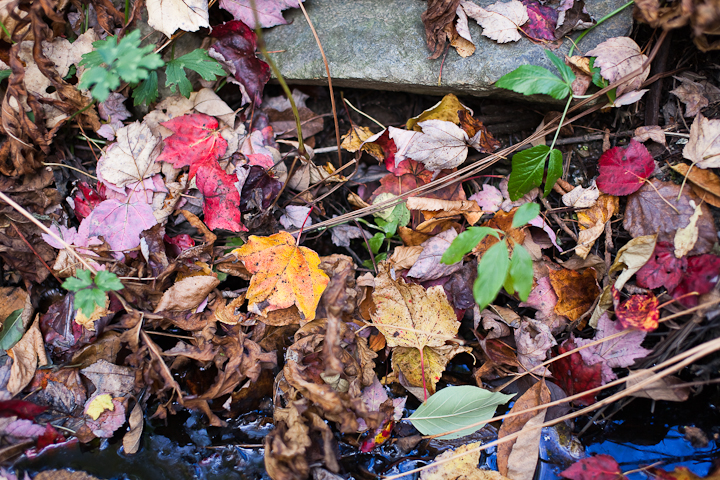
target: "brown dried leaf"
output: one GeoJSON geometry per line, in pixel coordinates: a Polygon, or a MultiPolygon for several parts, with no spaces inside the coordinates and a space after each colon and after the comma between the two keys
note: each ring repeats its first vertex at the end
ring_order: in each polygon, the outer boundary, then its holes
{"type": "Polygon", "coordinates": [[[168,289],[163,295],[158,305],[154,311],[180,311],[189,310],[197,307],[207,296],[210,292],[218,286],[220,282],[216,277],[203,275],[184,278],[168,289]]]}
{"type": "MultiPolygon", "coordinates": [[[[590,56],[596,56],[594,66],[599,67],[603,77],[612,83],[641,68],[648,57],[644,55],[635,41],[628,37],[613,37],[603,42],[586,54],[590,56]]],[[[648,76],[650,71],[650,64],[639,75],[616,88],[618,97],[625,93],[639,90],[641,86],[648,76]]]]}
{"type": "Polygon", "coordinates": [[[407,206],[409,210],[421,210],[426,221],[427,220],[440,216],[446,217],[450,215],[463,215],[470,225],[474,225],[483,215],[483,211],[480,207],[477,202],[465,200],[458,201],[444,200],[422,197],[409,197],[407,200],[407,206]]]}
{"type": "Polygon", "coordinates": [[[143,419],[144,415],[140,403],[136,403],[129,417],[128,421],[130,429],[125,434],[123,437],[123,449],[125,454],[134,454],[139,450],[143,429],[144,423],[143,419]]]}
{"type": "Polygon", "coordinates": [[[706,170],[694,168],[683,163],[672,165],[671,168],[685,177],[691,183],[692,191],[704,201],[715,207],[720,207],[720,178],[710,170],[706,170]]]}
{"type": "Polygon", "coordinates": [[[6,388],[13,396],[23,390],[30,382],[33,378],[37,367],[47,365],[48,361],[45,350],[42,333],[39,328],[39,315],[37,315],[35,320],[31,327],[27,330],[21,339],[13,348],[8,351],[8,355],[13,359],[10,375],[6,388]]]}
{"type": "Polygon", "coordinates": [[[456,16],[456,12],[461,0],[429,0],[426,11],[420,16],[425,27],[426,39],[428,49],[432,52],[431,59],[435,59],[442,55],[446,44],[449,39],[445,27],[453,22],[456,16]]]}
{"type": "MultiPolygon", "coordinates": [[[[684,383],[678,376],[666,376],[655,381],[642,389],[629,395],[634,397],[647,398],[660,401],[661,400],[667,401],[682,402],[688,399],[691,392],[690,387],[680,387],[684,383]]],[[[640,377],[634,378],[626,383],[626,388],[629,388],[641,382],[657,375],[650,370],[637,370],[629,372],[632,374],[643,373],[640,377]]]]}
{"type": "Polygon", "coordinates": [[[578,246],[576,249],[576,254],[583,259],[589,254],[595,242],[604,231],[606,223],[618,212],[619,206],[619,198],[615,196],[602,194],[591,208],[583,210],[577,212],[578,222],[580,227],[580,231],[578,237],[578,246]]]}
{"type": "Polygon", "coordinates": [[[572,322],[582,315],[591,307],[600,291],[597,285],[593,269],[588,269],[581,273],[566,269],[562,269],[556,271],[552,270],[548,273],[552,287],[558,297],[558,301],[554,310],[556,314],[567,316],[572,322]]]}

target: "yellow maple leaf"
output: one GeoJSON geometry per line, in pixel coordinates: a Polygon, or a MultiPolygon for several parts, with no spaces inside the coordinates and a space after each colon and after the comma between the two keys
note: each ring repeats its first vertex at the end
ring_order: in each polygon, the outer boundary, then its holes
{"type": "Polygon", "coordinates": [[[313,320],[319,300],[329,281],[328,276],[319,268],[320,258],[312,249],[297,246],[294,238],[289,233],[282,231],[268,237],[250,236],[246,245],[231,251],[252,275],[251,281],[246,297],[249,303],[248,309],[252,312],[265,316],[271,311],[296,306],[306,321],[313,320]]]}
{"type": "Polygon", "coordinates": [[[113,411],[115,408],[110,394],[101,394],[96,397],[87,405],[84,412],[94,420],[97,420],[102,413],[107,410],[113,411]]]}

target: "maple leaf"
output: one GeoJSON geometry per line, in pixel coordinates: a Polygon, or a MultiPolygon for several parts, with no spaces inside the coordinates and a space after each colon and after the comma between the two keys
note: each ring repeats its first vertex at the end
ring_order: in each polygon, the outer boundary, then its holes
{"type": "Polygon", "coordinates": [[[232,75],[229,81],[238,84],[242,90],[244,103],[252,102],[258,106],[262,101],[262,94],[264,86],[270,78],[270,68],[268,64],[256,57],[257,39],[255,34],[244,22],[235,20],[214,27],[211,35],[219,40],[209,48],[209,55],[225,65],[232,75]]]}
{"type": "Polygon", "coordinates": [[[306,323],[313,320],[319,300],[329,281],[328,276],[319,268],[320,260],[318,254],[308,248],[297,246],[295,239],[288,232],[282,232],[266,237],[250,236],[246,244],[232,252],[252,275],[250,285],[246,297],[249,303],[248,309],[253,312],[265,316],[271,311],[296,305],[306,323]]]}
{"type": "Polygon", "coordinates": [[[193,178],[201,163],[211,163],[221,157],[227,149],[227,141],[220,135],[218,119],[201,113],[195,113],[174,118],[161,124],[174,133],[164,140],[165,145],[161,153],[155,161],[164,161],[171,164],[177,168],[191,166],[189,179],[193,178]]]}
{"type": "Polygon", "coordinates": [[[615,147],[605,152],[599,159],[599,176],[597,180],[597,186],[602,192],[618,196],[628,195],[638,190],[644,184],[644,180],[650,177],[655,168],[655,162],[645,146],[633,139],[626,148],[615,147]]]}
{"type": "Polygon", "coordinates": [[[682,279],[687,268],[687,257],[676,258],[674,254],[674,246],[669,242],[658,242],[650,259],[636,274],[637,282],[639,286],[652,289],[664,286],[668,291],[672,291],[678,286],[682,279]]]}
{"type": "Polygon", "coordinates": [[[620,291],[611,285],[615,316],[625,329],[632,328],[648,332],[658,328],[659,312],[658,308],[659,302],[656,296],[653,293],[632,295],[629,299],[622,301],[620,291]]]}
{"type": "Polygon", "coordinates": [[[585,362],[589,365],[601,364],[602,369],[602,376],[603,384],[618,378],[612,369],[630,366],[638,359],[647,356],[651,351],[640,346],[646,336],[646,332],[641,330],[625,331],[621,323],[611,320],[606,311],[598,320],[597,330],[592,340],[586,339],[576,339],[577,346],[582,346],[615,334],[626,331],[625,335],[580,350],[580,354],[585,362]]]}
{"type": "Polygon", "coordinates": [[[618,463],[614,458],[608,455],[601,454],[579,460],[566,470],[560,473],[561,476],[573,480],[627,480],[618,463]]]}
{"type": "Polygon", "coordinates": [[[198,168],[196,183],[198,189],[203,196],[203,211],[205,222],[208,228],[212,230],[219,228],[235,232],[247,231],[246,227],[241,223],[240,198],[240,193],[234,184],[237,180],[237,176],[228,174],[214,162],[215,164],[208,165],[204,163],[198,168]]]}
{"type": "Polygon", "coordinates": [[[256,13],[260,28],[267,28],[278,25],[284,25],[289,23],[283,18],[282,10],[299,7],[299,0],[255,0],[254,5],[255,9],[253,11],[253,4],[251,0],[221,0],[220,7],[231,13],[235,19],[243,22],[254,30],[257,27],[255,17],[256,13]]]}
{"type": "Polygon", "coordinates": [[[518,31],[520,27],[526,23],[529,19],[527,9],[520,1],[514,0],[506,3],[498,2],[489,6],[485,9],[480,7],[473,3],[468,1],[462,1],[461,4],[467,16],[476,20],[479,25],[483,28],[483,35],[500,43],[504,43],[521,40],[521,36],[518,31]]]}
{"type": "Polygon", "coordinates": [[[683,150],[683,157],[691,161],[697,166],[704,169],[720,167],[720,119],[709,120],[700,113],[695,119],[690,129],[690,137],[686,145],[683,150]]]}
{"type": "Polygon", "coordinates": [[[154,161],[160,153],[159,145],[160,140],[152,134],[151,130],[145,123],[135,122],[116,131],[117,141],[109,146],[98,162],[97,167],[97,177],[105,183],[119,187],[123,187],[131,183],[142,181],[143,179],[151,176],[159,171],[159,165],[154,161]]]}
{"type": "Polygon", "coordinates": [[[414,135],[408,146],[405,156],[424,164],[429,171],[436,171],[454,168],[462,164],[467,156],[469,137],[463,129],[451,122],[439,120],[426,120],[417,124],[422,128],[422,133],[412,132],[414,135]]]}
{"type": "Polygon", "coordinates": [[[599,292],[593,269],[587,269],[581,273],[572,270],[564,269],[556,271],[550,269],[549,278],[552,286],[555,292],[558,297],[558,301],[554,309],[555,314],[567,316],[572,321],[576,320],[590,308],[594,302],[599,292]]]}
{"type": "MultiPolygon", "coordinates": [[[[558,384],[565,392],[569,396],[584,392],[598,387],[602,385],[602,368],[600,364],[588,365],[578,351],[568,356],[555,360],[550,366],[551,371],[558,384]]],[[[558,350],[559,355],[578,348],[575,337],[571,334],[570,338],[561,344],[558,350]]],[[[574,403],[581,406],[592,405],[596,400],[596,394],[588,394],[575,400],[574,403]]]]}
{"type": "MultiPolygon", "coordinates": [[[[595,57],[594,66],[600,68],[602,77],[612,83],[641,68],[648,57],[644,55],[635,41],[628,37],[613,37],[601,43],[585,55],[595,57]]],[[[648,76],[650,71],[649,63],[641,74],[617,87],[617,97],[625,93],[638,90],[648,76]]]]}
{"type": "Polygon", "coordinates": [[[698,303],[698,296],[709,292],[715,285],[720,277],[720,257],[710,254],[689,257],[686,271],[677,287],[671,292],[673,296],[680,303],[686,307],[695,307],[698,303]],[[695,291],[699,295],[687,295],[695,291]]]}
{"type": "Polygon", "coordinates": [[[504,200],[502,193],[498,188],[488,184],[483,184],[482,187],[483,190],[476,193],[469,197],[469,200],[475,200],[484,212],[497,212],[504,200]]]}
{"type": "MultiPolygon", "coordinates": [[[[78,237],[83,238],[102,236],[113,251],[120,252],[138,247],[140,243],[140,233],[144,230],[151,228],[157,223],[151,207],[146,203],[124,203],[114,199],[109,199],[102,202],[93,210],[91,214],[82,221],[78,230],[78,237]]],[[[121,253],[116,254],[121,257],[121,253]]]]}
{"type": "Polygon", "coordinates": [[[522,0],[523,5],[525,5],[529,19],[527,23],[523,28],[523,32],[531,38],[538,40],[555,41],[555,32],[558,16],[557,10],[548,6],[541,5],[535,0],[522,0]]]}

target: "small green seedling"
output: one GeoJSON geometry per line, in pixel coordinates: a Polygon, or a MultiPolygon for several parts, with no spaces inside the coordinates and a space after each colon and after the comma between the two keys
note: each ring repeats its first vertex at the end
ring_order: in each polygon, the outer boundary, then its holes
{"type": "MultiPolygon", "coordinates": [[[[532,258],[525,248],[518,244],[515,245],[510,257],[507,238],[502,230],[486,227],[470,227],[455,238],[441,258],[443,264],[450,265],[459,261],[476,247],[487,235],[491,235],[500,240],[487,250],[478,263],[478,276],[473,286],[474,297],[481,311],[494,301],[503,286],[507,292],[511,295],[517,292],[520,299],[526,302],[532,288],[533,275],[532,258]]],[[[513,218],[512,228],[520,228],[539,215],[539,205],[532,203],[527,203],[518,208],[513,218]]]]}
{"type": "Polygon", "coordinates": [[[75,292],[74,307],[77,310],[81,310],[84,315],[89,318],[97,306],[104,308],[107,300],[107,292],[112,291],[118,291],[124,288],[116,274],[106,271],[99,271],[93,280],[90,270],[77,270],[76,277],[68,278],[62,285],[63,288],[75,292]]]}

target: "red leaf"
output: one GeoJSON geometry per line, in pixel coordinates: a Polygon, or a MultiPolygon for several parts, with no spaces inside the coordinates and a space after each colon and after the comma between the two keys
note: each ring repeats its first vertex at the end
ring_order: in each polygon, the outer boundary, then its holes
{"type": "Polygon", "coordinates": [[[666,242],[658,242],[652,257],[636,274],[638,285],[645,288],[657,288],[663,286],[669,291],[674,290],[680,283],[687,268],[687,258],[683,257],[679,259],[675,257],[673,244],[666,242]]]}
{"type": "MultiPolygon", "coordinates": [[[[551,364],[551,371],[559,386],[570,396],[587,391],[602,385],[602,368],[600,364],[596,364],[591,366],[587,365],[579,353],[575,353],[557,360],[551,364]]],[[[559,347],[558,354],[561,354],[577,348],[574,337],[572,336],[559,347]]],[[[596,402],[596,394],[588,394],[574,401],[575,404],[582,406],[590,405],[596,402]]]]}
{"type": "Polygon", "coordinates": [[[94,190],[90,185],[85,182],[79,182],[77,186],[80,191],[74,198],[75,207],[74,208],[75,214],[78,220],[81,221],[89,215],[95,207],[105,199],[104,195],[102,195],[94,190]]]}
{"type": "Polygon", "coordinates": [[[0,401],[0,417],[5,417],[16,416],[20,418],[29,420],[33,419],[38,415],[46,410],[47,407],[40,406],[33,403],[21,400],[8,400],[4,401],[0,401]]]}
{"type": "Polygon", "coordinates": [[[658,308],[659,302],[655,295],[651,293],[646,295],[642,294],[633,295],[628,299],[624,301],[621,300],[621,293],[612,285],[612,292],[615,315],[625,329],[632,328],[649,332],[658,328],[659,312],[658,308]]]}
{"type": "Polygon", "coordinates": [[[227,150],[227,141],[219,135],[219,122],[213,117],[199,113],[177,117],[161,124],[174,133],[164,140],[165,146],[156,161],[165,161],[178,168],[185,166],[191,166],[189,180],[194,177],[197,169],[201,163],[215,161],[227,150]]]}
{"type": "Polygon", "coordinates": [[[555,30],[558,17],[558,13],[556,9],[546,6],[540,5],[536,0],[522,0],[522,3],[526,6],[529,20],[526,24],[522,26],[522,30],[527,36],[536,40],[540,40],[555,41],[555,30]]]}
{"type": "Polygon", "coordinates": [[[257,105],[261,103],[264,86],[270,78],[270,69],[268,64],[256,57],[255,52],[257,45],[256,35],[250,28],[241,21],[234,20],[221,25],[213,27],[212,36],[219,39],[210,49],[210,54],[226,66],[230,71],[235,81],[247,92],[248,100],[253,102],[257,105]]]}
{"type": "Polygon", "coordinates": [[[605,193],[618,196],[628,195],[640,189],[644,182],[654,171],[655,163],[652,157],[643,144],[633,139],[626,148],[614,147],[603,154],[599,160],[599,176],[597,180],[597,185],[600,190],[605,193]]]}
{"type": "Polygon", "coordinates": [[[621,480],[626,478],[623,474],[617,461],[611,456],[602,454],[582,459],[575,463],[569,468],[561,472],[561,476],[574,480],[621,480]]]}
{"type": "Polygon", "coordinates": [[[59,432],[49,423],[47,423],[44,433],[37,439],[36,446],[37,450],[41,450],[47,446],[65,441],[64,436],[59,432]]]}
{"type": "Polygon", "coordinates": [[[685,307],[695,307],[698,303],[698,296],[708,292],[714,287],[717,282],[720,275],[720,257],[710,254],[689,257],[687,269],[678,286],[671,292],[674,298],[685,307]],[[698,295],[682,296],[696,291],[698,295]]]}
{"type": "Polygon", "coordinates": [[[198,190],[203,194],[204,198],[203,212],[206,225],[212,230],[219,228],[235,232],[248,230],[241,222],[240,201],[240,195],[234,184],[237,180],[236,176],[227,174],[218,164],[216,160],[209,164],[203,163],[198,169],[196,182],[198,190]]]}

